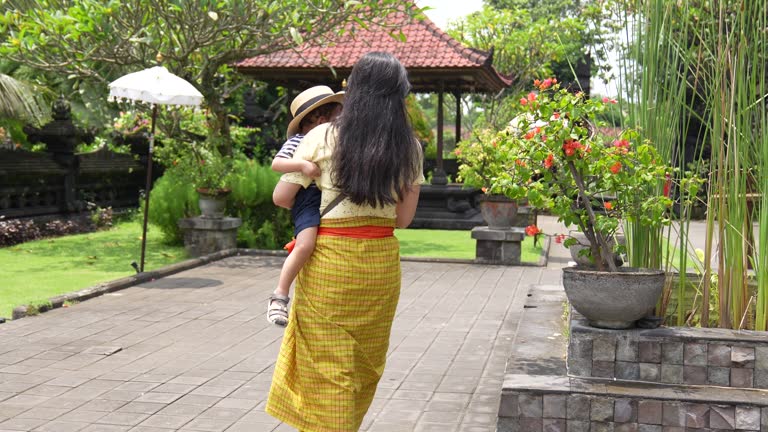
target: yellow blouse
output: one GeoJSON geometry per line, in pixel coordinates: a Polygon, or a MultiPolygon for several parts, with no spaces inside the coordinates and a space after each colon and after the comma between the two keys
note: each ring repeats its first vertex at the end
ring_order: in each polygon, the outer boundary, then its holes
{"type": "MultiPolygon", "coordinates": [[[[316,127],[306,135],[295,151],[293,158],[308,160],[317,164],[321,171],[321,176],[314,180],[322,192],[320,211],[333,201],[340,192],[332,183],[331,158],[337,135],[335,129],[330,128],[330,123],[326,123],[316,127]]],[[[345,198],[322,218],[371,217],[396,218],[396,205],[386,205],[382,207],[373,207],[369,205],[357,205],[345,198]]],[[[312,179],[299,172],[293,172],[282,175],[281,180],[287,182],[301,185],[306,188],[311,184],[312,179]]],[[[424,178],[421,159],[419,159],[418,175],[413,184],[420,184],[424,182],[424,178]]]]}

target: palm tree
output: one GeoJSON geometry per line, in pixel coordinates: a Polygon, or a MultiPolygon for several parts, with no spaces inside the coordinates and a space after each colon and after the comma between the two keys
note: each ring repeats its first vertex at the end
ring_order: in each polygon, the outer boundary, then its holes
{"type": "Polygon", "coordinates": [[[5,118],[11,118],[24,120],[36,124],[41,124],[49,115],[49,111],[34,87],[22,81],[16,79],[8,75],[0,73],[0,119],[5,118]]]}

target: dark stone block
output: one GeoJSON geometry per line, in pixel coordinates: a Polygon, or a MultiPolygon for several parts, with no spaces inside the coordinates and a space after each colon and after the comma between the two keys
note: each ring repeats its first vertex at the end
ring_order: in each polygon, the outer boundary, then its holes
{"type": "Polygon", "coordinates": [[[708,384],[712,385],[723,386],[730,386],[730,368],[726,367],[708,367],[708,384]]]}
{"type": "Polygon", "coordinates": [[[568,420],[583,420],[588,421],[590,418],[590,397],[583,395],[568,395],[567,400],[567,416],[568,420]]]}
{"type": "Polygon", "coordinates": [[[640,380],[645,381],[654,382],[658,382],[661,380],[660,371],[660,365],[651,363],[640,363],[639,368],[640,380]]]}
{"type": "Polygon", "coordinates": [[[755,370],[754,381],[754,387],[762,389],[768,389],[768,370],[755,370]]]}
{"type": "Polygon", "coordinates": [[[521,394],[518,398],[519,409],[520,417],[537,418],[542,418],[543,412],[543,406],[542,408],[543,401],[542,396],[521,394]]]}
{"type": "Polygon", "coordinates": [[[606,361],[593,361],[592,366],[592,377],[614,378],[615,370],[615,363],[606,361]]]}
{"type": "Polygon", "coordinates": [[[590,432],[590,423],[587,421],[583,421],[567,420],[567,432],[590,432]]]}
{"type": "Polygon", "coordinates": [[[755,364],[755,348],[751,347],[733,346],[731,353],[731,367],[748,368],[754,368],[755,364]]]}
{"type": "Polygon", "coordinates": [[[731,387],[748,388],[754,388],[754,369],[749,369],[731,368],[731,372],[730,383],[731,387]]]}
{"type": "Polygon", "coordinates": [[[593,339],[593,348],[592,357],[593,361],[597,361],[614,362],[616,358],[616,342],[615,338],[607,335],[601,335],[593,339]]]}
{"type": "Polygon", "coordinates": [[[566,419],[548,419],[544,418],[543,421],[543,432],[567,432],[566,425],[566,419]]]}
{"type": "Polygon", "coordinates": [[[590,432],[615,432],[613,423],[605,422],[593,422],[595,421],[591,422],[590,432]]]}
{"type": "Polygon", "coordinates": [[[520,414],[518,404],[518,395],[502,394],[500,402],[499,411],[498,415],[501,417],[519,417],[520,414]]]}
{"type": "Polygon", "coordinates": [[[520,426],[520,420],[517,418],[503,417],[499,417],[497,423],[497,427],[496,432],[524,432],[520,426]]]}
{"type": "Polygon", "coordinates": [[[685,343],[684,348],[684,364],[692,366],[707,366],[707,344],[703,343],[685,343]]]}
{"type": "Polygon", "coordinates": [[[543,395],[543,417],[553,419],[565,419],[567,411],[566,403],[567,395],[543,395]]]}
{"type": "Polygon", "coordinates": [[[683,351],[684,351],[682,342],[671,342],[667,343],[662,343],[662,363],[673,364],[679,365],[683,363],[683,351]]]}
{"type": "Polygon", "coordinates": [[[614,432],[638,432],[639,430],[639,425],[636,423],[632,423],[618,424],[618,423],[614,425],[614,432]]]}
{"type": "Polygon", "coordinates": [[[638,363],[630,362],[617,362],[615,366],[615,376],[617,379],[628,380],[640,380],[640,368],[638,363]]]}
{"type": "Polygon", "coordinates": [[[543,423],[542,418],[520,418],[520,427],[521,431],[528,432],[543,432],[543,423]]]}
{"type": "Polygon", "coordinates": [[[596,397],[591,401],[590,418],[591,422],[609,422],[613,421],[614,407],[614,402],[613,398],[603,397],[596,397]]]}
{"type": "Polygon", "coordinates": [[[683,366],[679,365],[675,365],[661,364],[661,382],[666,383],[678,384],[683,383],[684,378],[683,373],[683,366]]]}
{"type": "Polygon", "coordinates": [[[196,217],[181,219],[178,221],[178,225],[182,230],[184,234],[184,245],[190,256],[197,257],[228,249],[236,248],[237,230],[242,223],[240,218],[225,217],[217,219],[211,218],[196,217]]]}
{"type": "Polygon", "coordinates": [[[478,262],[509,265],[520,264],[521,248],[521,243],[525,236],[523,228],[512,228],[508,230],[494,230],[484,226],[473,228],[471,233],[471,237],[476,240],[476,259],[478,262]]]}
{"type": "Polygon", "coordinates": [[[625,336],[621,337],[617,338],[616,351],[616,360],[624,362],[638,362],[638,342],[625,336]]]}
{"type": "Polygon", "coordinates": [[[686,419],[685,410],[684,406],[680,403],[676,402],[663,402],[662,415],[662,425],[667,426],[685,426],[686,419]]]}
{"type": "Polygon", "coordinates": [[[737,406],[735,410],[735,423],[736,429],[755,431],[760,430],[761,416],[761,411],[759,407],[745,407],[737,406]]]}
{"type": "Polygon", "coordinates": [[[731,347],[727,345],[719,344],[709,344],[708,351],[708,362],[709,366],[726,367],[730,367],[731,363],[731,347]]]}
{"type": "Polygon", "coordinates": [[[685,426],[696,428],[704,428],[709,426],[708,420],[709,418],[709,405],[705,404],[692,404],[685,404],[685,426]]]}
{"type": "Polygon", "coordinates": [[[629,399],[617,399],[614,404],[614,414],[613,421],[617,423],[633,423],[637,421],[637,401],[629,399]]]}
{"type": "Polygon", "coordinates": [[[639,352],[638,350],[639,361],[643,363],[661,363],[661,345],[659,342],[645,341],[640,341],[638,346],[639,352]]]}
{"type": "Polygon", "coordinates": [[[642,424],[661,425],[663,418],[663,407],[661,401],[647,400],[642,400],[638,402],[638,422],[642,424]]]}
{"type": "Polygon", "coordinates": [[[683,366],[684,380],[684,384],[701,385],[705,385],[707,382],[707,368],[702,366],[683,366]]]}
{"type": "Polygon", "coordinates": [[[735,409],[731,406],[712,406],[710,410],[710,427],[714,429],[718,429],[735,430],[735,409]]]}

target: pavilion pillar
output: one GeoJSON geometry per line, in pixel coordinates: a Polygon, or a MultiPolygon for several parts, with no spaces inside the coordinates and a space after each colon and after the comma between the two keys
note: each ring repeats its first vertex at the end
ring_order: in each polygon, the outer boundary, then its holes
{"type": "Polygon", "coordinates": [[[444,94],[444,82],[440,80],[438,93],[437,114],[437,141],[436,166],[432,178],[432,185],[447,185],[447,177],[444,169],[443,162],[444,136],[444,120],[443,116],[444,94]]]}
{"type": "Polygon", "coordinates": [[[455,144],[458,144],[461,139],[461,124],[462,120],[461,97],[461,92],[457,91],[454,94],[456,102],[455,125],[455,144]]]}

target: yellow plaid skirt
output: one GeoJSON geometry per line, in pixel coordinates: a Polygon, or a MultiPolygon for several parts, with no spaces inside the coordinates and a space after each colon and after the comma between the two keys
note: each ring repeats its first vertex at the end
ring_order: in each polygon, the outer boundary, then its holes
{"type": "MultiPolygon", "coordinates": [[[[315,251],[298,275],[287,327],[276,364],[266,409],[267,413],[303,432],[354,432],[358,430],[373,398],[384,369],[392,322],[399,298],[401,275],[398,242],[396,238],[366,239],[322,235],[317,238],[315,251]]],[[[394,226],[394,219],[370,218],[345,218],[322,221],[322,227],[394,226]]]]}

